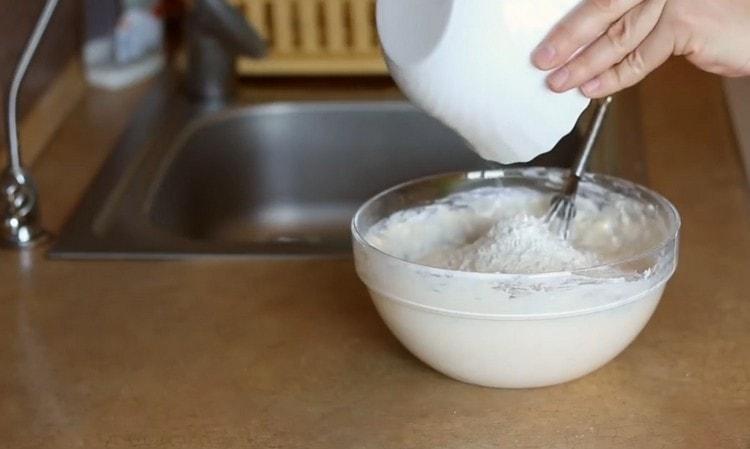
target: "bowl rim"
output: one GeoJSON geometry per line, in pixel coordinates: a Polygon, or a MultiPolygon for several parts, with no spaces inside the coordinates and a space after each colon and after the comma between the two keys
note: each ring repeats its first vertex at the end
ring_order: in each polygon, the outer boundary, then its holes
{"type": "Polygon", "coordinates": [[[531,166],[469,171],[460,171],[437,174],[418,178],[395,185],[373,196],[360,206],[351,221],[351,232],[356,241],[368,249],[388,258],[415,268],[435,270],[440,273],[469,278],[489,280],[518,278],[520,276],[530,280],[559,276],[580,275],[624,264],[654,255],[660,252],[672,242],[678,240],[682,226],[682,220],[678,210],[667,198],[654,190],[637,183],[612,175],[590,172],[585,173],[582,178],[582,182],[591,182],[598,184],[597,180],[604,180],[613,184],[635,189],[651,196],[671,217],[667,234],[659,243],[637,254],[605,263],[573,270],[532,273],[472,272],[431,266],[407,260],[385,252],[368,241],[357,225],[359,218],[376,202],[386,196],[404,188],[442,179],[470,180],[501,179],[515,177],[528,177],[532,175],[536,178],[553,175],[567,175],[567,169],[551,167],[535,167],[531,166]]]}

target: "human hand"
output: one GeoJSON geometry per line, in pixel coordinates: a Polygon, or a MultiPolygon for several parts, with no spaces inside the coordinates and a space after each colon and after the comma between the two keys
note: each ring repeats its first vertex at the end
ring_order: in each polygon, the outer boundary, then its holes
{"type": "Polygon", "coordinates": [[[635,84],[673,55],[681,55],[703,70],[725,76],[750,76],[750,0],[584,0],[556,26],[534,52],[531,60],[541,70],[554,70],[546,80],[552,91],[562,92],[578,87],[589,98],[601,98],[635,84]]]}

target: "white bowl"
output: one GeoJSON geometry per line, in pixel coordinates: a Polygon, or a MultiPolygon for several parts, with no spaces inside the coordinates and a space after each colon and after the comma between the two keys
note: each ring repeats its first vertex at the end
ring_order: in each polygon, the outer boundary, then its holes
{"type": "Polygon", "coordinates": [[[531,62],[532,51],[559,20],[578,4],[579,0],[378,0],[376,13],[379,36],[390,72],[404,94],[415,104],[461,134],[481,157],[505,164],[526,161],[552,149],[561,138],[570,132],[589,101],[577,89],[561,94],[552,92],[545,83],[546,72],[536,69],[531,62]]]}
{"type": "Polygon", "coordinates": [[[680,218],[674,206],[657,193],[623,180],[601,175],[588,175],[580,187],[584,195],[592,183],[605,188],[596,191],[622,194],[653,207],[663,220],[668,231],[659,244],[629,259],[573,272],[518,275],[462,272],[430,267],[400,259],[385,253],[367,241],[368,229],[379,221],[397,211],[428,204],[455,192],[490,186],[521,186],[547,191],[559,188],[562,172],[555,170],[527,168],[437,176],[407,183],[379,194],[361,207],[352,222],[354,254],[358,274],[368,288],[379,313],[395,336],[417,357],[438,371],[461,381],[490,387],[523,388],[547,386],[572,380],[590,373],[610,361],[630,344],[650,319],[676,266],[680,218]]]}

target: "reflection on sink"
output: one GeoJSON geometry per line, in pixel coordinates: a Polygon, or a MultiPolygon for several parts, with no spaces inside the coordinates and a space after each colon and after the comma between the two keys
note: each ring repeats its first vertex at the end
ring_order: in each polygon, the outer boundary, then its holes
{"type": "MultiPolygon", "coordinates": [[[[168,89],[158,88],[148,96],[139,112],[50,253],[52,257],[87,258],[175,258],[206,255],[325,255],[349,253],[349,222],[358,205],[374,194],[398,183],[436,173],[494,167],[471,152],[459,136],[404,102],[279,103],[239,106],[220,111],[199,109],[168,89]]],[[[545,165],[569,165],[580,139],[573,132],[552,152],[534,163],[545,165]]]]}
{"type": "Polygon", "coordinates": [[[445,171],[482,168],[490,166],[472,153],[454,133],[404,103],[313,103],[309,104],[275,104],[245,108],[215,116],[192,124],[178,140],[165,172],[155,188],[149,210],[149,216],[154,224],[185,238],[247,244],[273,243],[298,251],[311,246],[316,251],[346,250],[348,246],[348,224],[356,208],[366,199],[385,188],[413,178],[445,171]]]}

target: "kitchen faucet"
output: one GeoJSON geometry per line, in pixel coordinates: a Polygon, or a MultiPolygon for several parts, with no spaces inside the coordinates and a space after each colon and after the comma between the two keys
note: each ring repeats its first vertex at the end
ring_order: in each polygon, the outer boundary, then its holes
{"type": "Polygon", "coordinates": [[[260,58],[266,55],[267,46],[260,34],[224,0],[195,0],[187,19],[187,40],[188,62],[185,84],[190,97],[198,101],[212,103],[223,103],[231,91],[235,73],[234,68],[235,56],[241,54],[255,58],[260,58]]]}
{"type": "Polygon", "coordinates": [[[18,98],[21,86],[29,66],[41,39],[57,6],[58,0],[47,0],[38,20],[24,49],[19,62],[15,69],[8,92],[5,114],[7,129],[7,165],[0,176],[0,245],[15,248],[29,247],[44,240],[47,234],[40,225],[37,191],[32,177],[22,162],[17,123],[18,98]]]}
{"type": "MultiPolygon", "coordinates": [[[[213,105],[223,105],[231,91],[234,75],[234,58],[239,54],[257,58],[263,57],[267,50],[266,43],[256,30],[224,0],[193,0],[192,7],[187,19],[188,68],[185,80],[186,88],[190,97],[197,101],[213,105]]],[[[22,163],[17,124],[17,109],[19,92],[32,58],[55,10],[59,0],[47,0],[33,31],[25,47],[8,90],[6,115],[8,146],[7,166],[0,174],[0,245],[17,248],[29,247],[43,240],[48,235],[40,225],[37,189],[30,174],[22,163]]]]}

